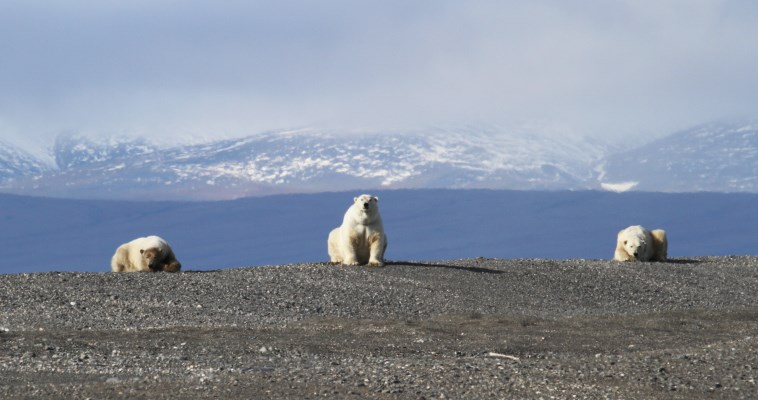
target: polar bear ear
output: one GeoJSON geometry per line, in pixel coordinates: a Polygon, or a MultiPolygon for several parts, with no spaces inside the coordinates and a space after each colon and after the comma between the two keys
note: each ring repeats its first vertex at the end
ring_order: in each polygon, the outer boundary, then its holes
{"type": "Polygon", "coordinates": [[[379,201],[379,200],[378,196],[373,196],[372,199],[373,200],[377,202],[379,201]]]}
{"type": "Polygon", "coordinates": [[[354,202],[357,202],[358,201],[358,197],[354,197],[354,202]]]}

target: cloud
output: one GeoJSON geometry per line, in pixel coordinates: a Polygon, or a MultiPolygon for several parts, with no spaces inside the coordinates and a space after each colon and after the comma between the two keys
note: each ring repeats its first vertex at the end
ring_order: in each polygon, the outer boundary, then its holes
{"type": "Polygon", "coordinates": [[[63,130],[102,133],[150,133],[164,136],[199,135],[241,135],[265,129],[312,124],[340,124],[374,127],[421,126],[452,121],[558,121],[595,135],[659,134],[721,116],[750,114],[758,97],[758,8],[748,1],[545,1],[387,1],[379,2],[283,0],[277,1],[46,2],[8,1],[0,5],[0,88],[0,117],[6,134],[51,136],[63,130]]]}

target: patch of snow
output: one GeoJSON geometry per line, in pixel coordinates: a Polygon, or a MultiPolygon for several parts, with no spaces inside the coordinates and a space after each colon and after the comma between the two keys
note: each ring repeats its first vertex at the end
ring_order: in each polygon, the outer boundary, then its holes
{"type": "Polygon", "coordinates": [[[605,190],[614,192],[621,193],[631,190],[639,184],[639,182],[633,181],[617,183],[601,183],[601,187],[605,190]]]}

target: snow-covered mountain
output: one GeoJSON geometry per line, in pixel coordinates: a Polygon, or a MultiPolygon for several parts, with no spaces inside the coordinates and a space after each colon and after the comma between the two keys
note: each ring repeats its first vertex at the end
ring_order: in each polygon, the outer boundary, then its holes
{"type": "Polygon", "coordinates": [[[188,199],[231,198],[253,195],[294,192],[332,191],[365,188],[498,188],[525,189],[584,189],[593,181],[593,166],[603,155],[606,149],[602,144],[565,137],[557,139],[528,132],[516,134],[480,127],[433,128],[414,132],[349,134],[311,129],[270,132],[237,139],[231,139],[198,144],[166,146],[154,145],[143,139],[92,139],[67,135],[58,137],[53,149],[58,169],[32,181],[16,183],[7,188],[17,193],[89,198],[188,199]]]}
{"type": "Polygon", "coordinates": [[[0,141],[0,184],[10,184],[14,181],[28,179],[37,177],[51,170],[51,167],[24,150],[4,142],[0,141]]]}
{"type": "Polygon", "coordinates": [[[0,190],[11,193],[62,197],[132,199],[224,199],[281,193],[418,188],[558,190],[604,189],[616,191],[635,190],[677,192],[711,191],[758,192],[758,123],[715,123],[676,133],[648,143],[619,150],[609,145],[570,135],[543,134],[541,129],[505,129],[486,126],[458,126],[399,132],[363,133],[308,129],[268,132],[240,138],[193,143],[161,144],[147,139],[129,138],[95,139],[70,135],[60,135],[52,147],[53,166],[21,150],[0,144],[0,190]]]}
{"type": "Polygon", "coordinates": [[[711,123],[676,133],[635,148],[609,156],[601,166],[599,179],[605,188],[631,189],[646,191],[681,192],[711,191],[716,192],[758,192],[758,122],[731,122],[729,123],[711,123]]]}

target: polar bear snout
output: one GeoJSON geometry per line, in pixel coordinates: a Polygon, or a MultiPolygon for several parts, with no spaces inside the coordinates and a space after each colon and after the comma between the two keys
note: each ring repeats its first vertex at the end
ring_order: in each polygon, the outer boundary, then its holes
{"type": "Polygon", "coordinates": [[[365,194],[354,198],[354,207],[355,207],[362,211],[367,212],[372,210],[372,208],[375,208],[378,201],[378,197],[365,194]],[[372,205],[373,202],[373,207],[372,205]]]}
{"type": "Polygon", "coordinates": [[[630,246],[629,252],[634,258],[639,260],[639,257],[643,252],[640,246],[636,246],[632,245],[634,246],[630,246]]]}
{"type": "Polygon", "coordinates": [[[642,242],[634,249],[633,256],[637,259],[639,260],[641,255],[646,253],[646,244],[643,242],[642,242]]]}

